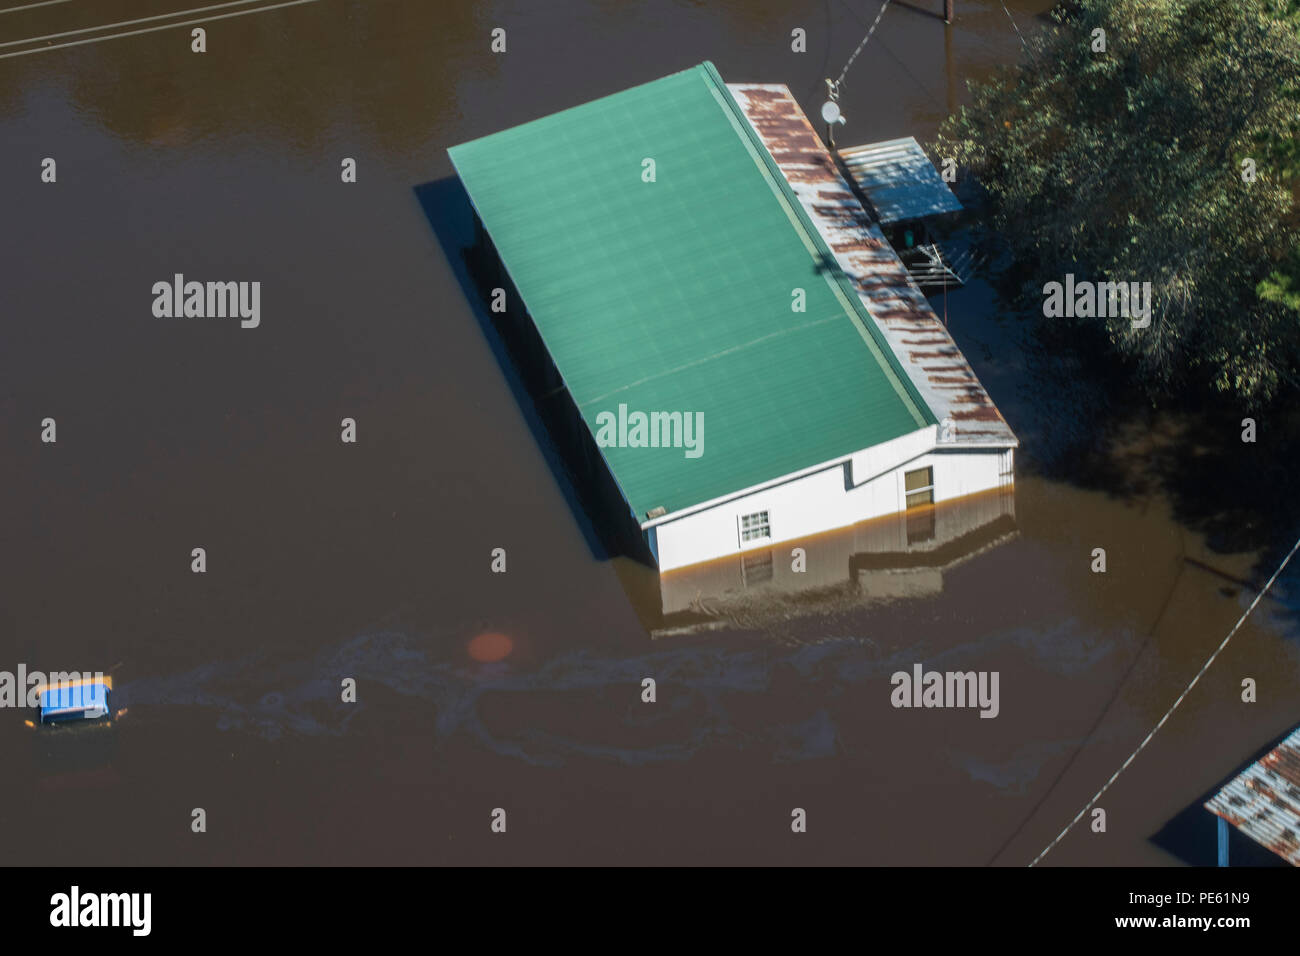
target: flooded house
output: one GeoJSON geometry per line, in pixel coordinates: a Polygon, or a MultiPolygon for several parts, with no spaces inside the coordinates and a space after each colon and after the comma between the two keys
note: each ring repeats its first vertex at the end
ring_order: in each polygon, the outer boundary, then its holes
{"type": "Polygon", "coordinates": [[[663,615],[698,613],[734,619],[758,619],[765,615],[788,619],[799,614],[843,610],[899,600],[936,598],[943,590],[949,572],[1018,537],[1013,488],[1003,488],[859,522],[849,527],[786,542],[778,547],[749,549],[732,556],[662,573],[658,580],[663,615]]]}
{"type": "MultiPolygon", "coordinates": [[[[894,516],[916,535],[944,502],[1004,493],[1013,486],[1016,438],[928,301],[785,85],[724,82],[711,63],[705,64],[454,147],[448,152],[478,220],[483,266],[477,280],[494,313],[523,336],[539,366],[529,387],[569,470],[599,485],[599,520],[623,526],[662,572],[751,557],[812,536],[894,516]]],[[[841,565],[871,546],[849,542],[841,565]]]]}

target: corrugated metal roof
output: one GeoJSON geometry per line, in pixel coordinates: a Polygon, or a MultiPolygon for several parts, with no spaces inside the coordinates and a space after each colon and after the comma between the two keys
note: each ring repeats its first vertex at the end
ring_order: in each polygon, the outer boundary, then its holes
{"type": "Polygon", "coordinates": [[[704,413],[704,455],[688,460],[681,449],[609,447],[601,451],[637,518],[660,506],[669,513],[839,458],[935,422],[845,275],[827,265],[831,255],[710,63],[704,65],[450,149],[452,161],[587,425],[596,434],[600,412],[671,411],[704,413]],[[655,182],[643,182],[643,159],[655,160],[655,182]],[[804,289],[805,312],[791,310],[795,288],[804,289]]]}
{"type": "Polygon", "coordinates": [[[838,150],[839,155],[852,177],[871,203],[879,221],[884,224],[960,210],[961,205],[915,139],[908,137],[838,150]]]}
{"type": "Polygon", "coordinates": [[[951,435],[955,443],[1018,446],[1018,440],[975,375],[972,368],[880,230],[867,214],[786,86],[777,84],[730,84],[730,89],[816,228],[833,252],[836,263],[847,275],[908,376],[937,419],[953,419],[951,435]]]}
{"type": "Polygon", "coordinates": [[[1251,765],[1220,790],[1204,807],[1225,819],[1249,837],[1295,865],[1300,866],[1300,728],[1296,728],[1279,746],[1251,765]]]}

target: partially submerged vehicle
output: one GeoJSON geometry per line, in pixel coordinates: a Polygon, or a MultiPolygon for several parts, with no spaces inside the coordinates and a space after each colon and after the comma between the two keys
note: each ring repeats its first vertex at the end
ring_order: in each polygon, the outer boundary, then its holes
{"type": "Polygon", "coordinates": [[[116,780],[112,765],[116,750],[115,727],[119,718],[127,712],[124,708],[114,710],[112,677],[98,675],[92,678],[55,682],[38,688],[39,714],[36,720],[29,719],[24,722],[33,730],[33,755],[42,789],[101,785],[116,780]]]}
{"type": "MultiPolygon", "coordinates": [[[[51,684],[39,688],[39,723],[41,727],[88,726],[103,727],[111,724],[124,710],[116,714],[111,711],[112,678],[108,676],[89,678],[51,684]]],[[[28,725],[36,726],[31,720],[28,725]]]]}

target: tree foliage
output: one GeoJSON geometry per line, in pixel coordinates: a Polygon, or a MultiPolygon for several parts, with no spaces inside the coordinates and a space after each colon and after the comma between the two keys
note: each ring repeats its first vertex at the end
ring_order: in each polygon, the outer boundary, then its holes
{"type": "Polygon", "coordinates": [[[988,202],[984,222],[1003,250],[1002,281],[1017,305],[1042,314],[1043,286],[1072,272],[1078,280],[1151,282],[1154,304],[1150,328],[1134,328],[1127,319],[1079,319],[1103,330],[1154,391],[1201,385],[1253,399],[1269,397],[1294,379],[1300,344],[1300,258],[1297,254],[1300,121],[1300,34],[1293,0],[1084,0],[1055,15],[1056,23],[1033,42],[1031,57],[972,88],[974,102],[943,125],[937,153],[955,157],[975,175],[988,202]],[[1242,163],[1254,160],[1254,182],[1244,182],[1242,163]],[[1096,51],[1097,28],[1105,31],[1105,52],[1096,51]]]}

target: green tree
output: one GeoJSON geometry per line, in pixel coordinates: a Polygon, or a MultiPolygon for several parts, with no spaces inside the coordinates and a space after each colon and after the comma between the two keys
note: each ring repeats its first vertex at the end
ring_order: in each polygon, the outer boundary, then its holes
{"type": "Polygon", "coordinates": [[[972,88],[973,104],[945,122],[936,148],[973,172],[988,201],[983,222],[997,240],[1001,286],[1017,307],[1041,313],[1044,285],[1072,272],[1079,281],[1151,281],[1154,303],[1150,328],[1135,329],[1127,319],[1077,319],[1103,331],[1154,392],[1200,384],[1253,399],[1271,397],[1284,382],[1293,384],[1300,347],[1300,258],[1297,249],[1297,144],[1300,140],[1300,38],[1293,0],[1084,0],[1054,14],[1056,23],[1033,41],[1033,56],[972,88]],[[1254,160],[1254,182],[1245,182],[1242,163],[1254,160]],[[1104,30],[1105,52],[1097,50],[1097,30],[1104,30]]]}

